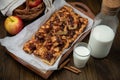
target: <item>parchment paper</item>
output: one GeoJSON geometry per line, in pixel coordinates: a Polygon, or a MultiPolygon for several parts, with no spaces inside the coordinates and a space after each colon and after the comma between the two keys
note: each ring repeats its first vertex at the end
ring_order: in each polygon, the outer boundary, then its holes
{"type": "MultiPolygon", "coordinates": [[[[6,37],[2,39],[0,39],[0,41],[1,45],[5,46],[9,52],[10,52],[16,56],[22,59],[29,64],[32,65],[37,68],[41,71],[45,73],[48,70],[56,70],[57,68],[62,55],[59,57],[53,66],[49,66],[43,63],[40,59],[41,58],[35,57],[37,56],[27,54],[24,52],[22,48],[23,48],[23,44],[28,40],[31,38],[31,37],[38,29],[43,23],[45,23],[46,20],[48,20],[52,13],[56,10],[60,9],[63,5],[66,5],[71,6],[68,3],[63,0],[55,0],[54,3],[47,13],[41,17],[37,19],[37,20],[26,26],[24,28],[20,33],[12,37],[6,37]]],[[[88,25],[85,31],[85,32],[89,30],[90,28],[91,30],[91,26],[93,22],[93,20],[87,16],[80,12],[74,8],[73,8],[75,12],[79,14],[83,17],[88,18],[88,25]]],[[[63,54],[68,50],[70,49],[66,49],[63,53],[63,54]]],[[[79,35],[78,39],[80,37],[79,35]]]]}

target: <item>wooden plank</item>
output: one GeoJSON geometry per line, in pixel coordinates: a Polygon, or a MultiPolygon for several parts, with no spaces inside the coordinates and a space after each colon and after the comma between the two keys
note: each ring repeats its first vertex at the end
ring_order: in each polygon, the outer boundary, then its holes
{"type": "MultiPolygon", "coordinates": [[[[31,70],[42,77],[42,78],[46,79],[54,72],[52,71],[47,71],[46,73],[42,73],[40,70],[33,66],[27,63],[13,54],[9,52],[6,52],[13,57],[13,58],[24,66],[31,70]]],[[[87,6],[82,3],[78,2],[74,2],[70,3],[70,4],[79,10],[93,19],[94,18],[94,14],[92,12],[87,6]],[[76,7],[76,5],[77,5],[77,6],[76,7]]],[[[72,46],[69,51],[66,52],[64,56],[63,54],[62,60],[61,58],[60,64],[69,56],[73,49],[73,46],[72,46]]],[[[76,42],[81,41],[89,34],[90,30],[88,31],[80,37],[80,39],[76,42]]]]}

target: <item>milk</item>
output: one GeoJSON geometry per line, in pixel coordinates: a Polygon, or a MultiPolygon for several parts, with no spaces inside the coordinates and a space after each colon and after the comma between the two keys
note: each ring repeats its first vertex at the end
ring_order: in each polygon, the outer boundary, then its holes
{"type": "Polygon", "coordinates": [[[83,68],[87,62],[90,56],[90,50],[87,48],[83,46],[79,46],[75,48],[74,49],[73,53],[73,57],[74,65],[78,68],[83,68]]]}
{"type": "Polygon", "coordinates": [[[97,26],[92,30],[89,42],[90,47],[91,45],[92,52],[91,50],[91,55],[96,58],[103,58],[107,56],[109,52],[114,38],[115,34],[112,29],[108,26],[104,25],[99,25],[97,26]]]}

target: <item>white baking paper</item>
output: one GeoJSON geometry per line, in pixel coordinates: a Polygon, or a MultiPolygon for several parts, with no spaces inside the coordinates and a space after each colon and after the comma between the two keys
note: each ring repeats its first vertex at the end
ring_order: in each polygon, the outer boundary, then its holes
{"type": "MultiPolygon", "coordinates": [[[[26,26],[24,28],[20,33],[12,37],[6,37],[2,39],[0,39],[1,45],[5,46],[9,52],[12,52],[10,53],[20,58],[29,64],[35,67],[41,71],[45,73],[48,70],[56,70],[57,68],[62,55],[59,57],[53,66],[50,66],[44,63],[40,60],[41,59],[33,55],[27,54],[24,52],[22,48],[23,48],[23,44],[28,40],[29,40],[34,33],[38,30],[39,26],[41,26],[44,22],[45,24],[46,19],[47,21],[51,15],[54,11],[59,9],[63,6],[66,5],[71,6],[68,3],[63,0],[55,0],[54,3],[47,13],[41,17],[37,19],[37,20],[26,26]]],[[[74,8],[73,8],[75,12],[79,14],[83,17],[86,17],[88,20],[88,22],[89,20],[88,25],[85,31],[85,32],[89,30],[90,28],[91,30],[91,26],[93,22],[93,20],[87,16],[80,12],[74,8]]],[[[64,53],[66,53],[64,52],[68,50],[68,49],[63,52],[64,53]]]]}

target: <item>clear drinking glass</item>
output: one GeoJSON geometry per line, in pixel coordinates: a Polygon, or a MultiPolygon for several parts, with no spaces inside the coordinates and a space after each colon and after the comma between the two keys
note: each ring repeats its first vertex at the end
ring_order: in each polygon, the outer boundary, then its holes
{"type": "Polygon", "coordinates": [[[79,42],[74,45],[73,55],[73,59],[74,65],[78,68],[83,68],[86,64],[90,57],[91,48],[90,47],[87,43],[83,42],[79,42]]]}

